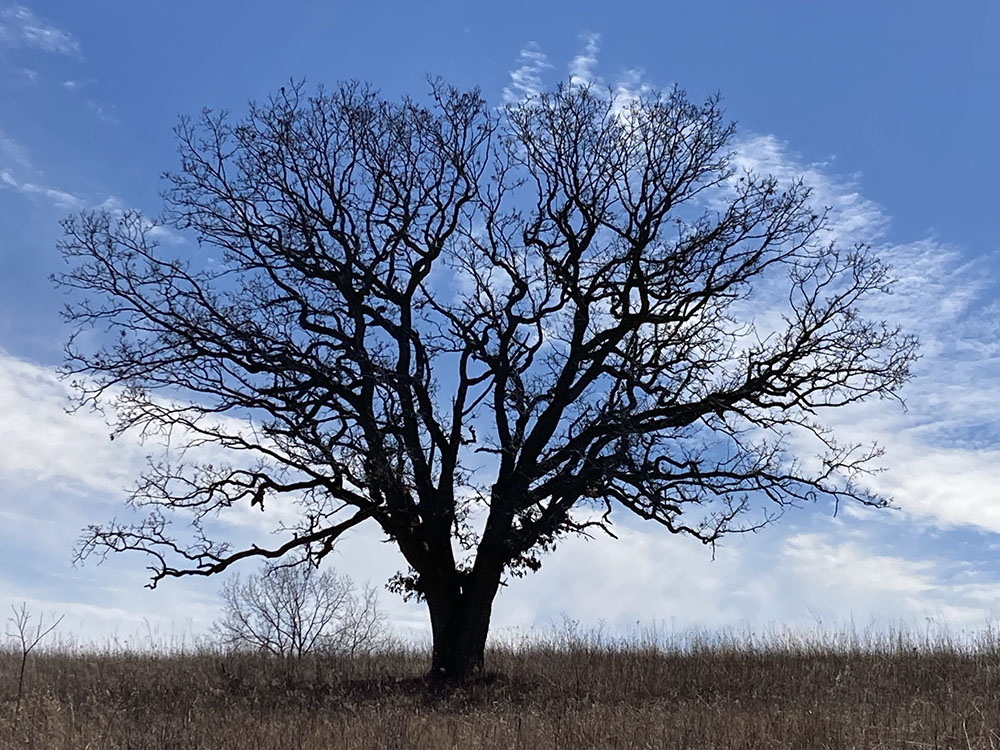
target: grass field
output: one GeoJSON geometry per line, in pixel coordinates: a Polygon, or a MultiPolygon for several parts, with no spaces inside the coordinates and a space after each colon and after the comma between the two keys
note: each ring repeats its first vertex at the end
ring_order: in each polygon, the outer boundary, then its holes
{"type": "Polygon", "coordinates": [[[991,636],[960,645],[949,639],[919,640],[900,634],[875,638],[694,637],[665,644],[641,637],[625,643],[570,633],[541,642],[495,648],[488,655],[489,674],[473,685],[448,693],[434,692],[421,680],[428,656],[415,648],[364,658],[309,658],[296,662],[202,648],[157,655],[113,647],[96,652],[66,646],[30,654],[21,711],[15,703],[20,654],[9,651],[0,654],[0,748],[176,749],[449,748],[903,748],[1000,748],[1000,644],[991,636]]]}

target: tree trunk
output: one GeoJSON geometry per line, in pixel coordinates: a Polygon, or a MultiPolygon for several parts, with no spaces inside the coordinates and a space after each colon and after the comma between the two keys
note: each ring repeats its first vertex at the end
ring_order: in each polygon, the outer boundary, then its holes
{"type": "Polygon", "coordinates": [[[495,581],[483,580],[483,576],[458,576],[453,584],[438,592],[428,592],[426,596],[432,625],[433,651],[430,677],[435,681],[452,684],[464,682],[480,674],[484,667],[484,656],[492,609],[492,604],[499,587],[499,570],[495,581]]]}

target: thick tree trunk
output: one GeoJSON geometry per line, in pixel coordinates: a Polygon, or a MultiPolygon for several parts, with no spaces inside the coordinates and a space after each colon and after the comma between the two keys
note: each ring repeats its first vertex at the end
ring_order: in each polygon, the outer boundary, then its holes
{"type": "Polygon", "coordinates": [[[482,575],[458,578],[464,583],[456,583],[438,592],[428,592],[426,596],[432,625],[433,651],[430,678],[446,683],[461,683],[480,674],[484,667],[484,657],[492,610],[492,604],[498,590],[500,574],[498,569],[494,580],[484,580],[482,575]]]}

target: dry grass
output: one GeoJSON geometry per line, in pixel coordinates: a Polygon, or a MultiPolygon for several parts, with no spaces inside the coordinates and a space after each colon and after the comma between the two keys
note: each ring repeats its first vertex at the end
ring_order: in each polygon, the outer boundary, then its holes
{"type": "Polygon", "coordinates": [[[299,663],[205,649],[197,653],[145,654],[117,648],[95,653],[65,648],[32,655],[22,711],[15,713],[16,672],[19,654],[0,654],[0,748],[188,749],[383,748],[791,748],[1000,748],[1000,648],[991,636],[969,647],[945,640],[916,642],[900,635],[866,640],[849,637],[807,641],[790,638],[685,638],[664,645],[656,638],[617,643],[567,632],[544,643],[495,648],[487,658],[492,675],[462,690],[446,694],[431,692],[421,679],[427,656],[413,649],[359,659],[307,659],[299,663]]]}

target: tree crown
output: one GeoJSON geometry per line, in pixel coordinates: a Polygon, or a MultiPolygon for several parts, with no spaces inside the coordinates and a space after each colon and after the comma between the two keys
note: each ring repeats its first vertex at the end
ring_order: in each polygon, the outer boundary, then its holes
{"type": "Polygon", "coordinates": [[[176,430],[192,445],[224,447],[228,461],[153,463],[131,498],[153,511],[141,524],[91,527],[80,551],[139,549],[153,554],[154,583],[166,576],[215,573],[248,556],[276,557],[298,548],[320,559],[341,533],[370,518],[398,545],[413,570],[396,583],[420,595],[444,575],[471,576],[477,567],[517,574],[539,566],[537,555],[565,534],[610,527],[614,507],[713,544],[724,533],[758,528],[790,505],[820,496],[884,505],[862,482],[879,449],[839,443],[818,419],[821,411],[875,397],[895,397],[915,356],[916,340],[866,313],[867,302],[891,290],[891,273],[866,245],[842,248],[831,237],[825,211],[811,208],[809,189],[733,168],[733,133],[715,97],[694,105],[679,88],[625,101],[592,88],[567,85],[496,111],[479,95],[434,82],[428,103],[389,101],[357,82],[309,94],[301,83],[285,88],[239,120],[211,111],[177,126],[181,168],[167,175],[165,223],[199,240],[186,257],[169,257],[157,243],[157,227],[137,213],[86,213],[66,219],[62,250],[72,267],[57,281],[87,294],[65,312],[79,331],[95,325],[116,333],[101,347],[75,335],[67,347],[67,372],[78,374],[79,403],[111,399],[118,431],[176,430]],[[298,519],[278,546],[235,549],[205,533],[206,518],[238,503],[263,507],[278,498],[298,505],[298,519]],[[183,541],[170,529],[171,510],[193,511],[194,539],[183,541]]]}

